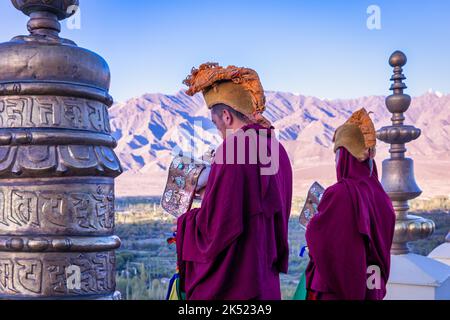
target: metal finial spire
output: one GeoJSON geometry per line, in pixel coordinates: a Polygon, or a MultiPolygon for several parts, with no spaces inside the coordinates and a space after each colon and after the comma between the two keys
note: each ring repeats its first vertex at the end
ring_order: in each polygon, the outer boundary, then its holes
{"type": "Polygon", "coordinates": [[[403,81],[406,80],[402,68],[407,64],[407,57],[402,51],[396,51],[391,56],[389,60],[390,65],[394,68],[394,73],[391,79],[394,82],[390,89],[394,94],[386,98],[386,105],[388,110],[393,114],[391,126],[383,127],[378,133],[378,139],[391,145],[390,151],[391,157],[383,162],[383,171],[382,184],[392,200],[397,217],[396,227],[393,246],[392,250],[394,254],[405,254],[409,252],[407,242],[426,238],[434,232],[435,226],[433,221],[427,220],[416,216],[408,215],[409,206],[407,202],[420,196],[422,192],[415,181],[414,172],[414,164],[413,160],[405,157],[406,149],[406,144],[419,138],[421,134],[421,130],[412,126],[404,125],[405,118],[404,114],[409,108],[411,104],[411,97],[403,92],[407,87],[403,81]]]}
{"type": "Polygon", "coordinates": [[[31,36],[39,37],[58,38],[61,30],[61,26],[58,20],[63,20],[73,15],[77,11],[73,9],[79,6],[79,0],[56,0],[52,1],[32,0],[11,0],[14,6],[19,10],[30,17],[27,26],[31,36]]]}
{"type": "Polygon", "coordinates": [[[394,91],[395,94],[403,94],[403,90],[408,88],[407,87],[403,82],[407,78],[403,75],[403,71],[402,67],[406,65],[407,61],[407,57],[404,53],[400,51],[395,51],[391,56],[389,60],[390,65],[394,68],[394,74],[391,79],[391,81],[394,81],[394,84],[392,85],[390,90],[394,91]]]}

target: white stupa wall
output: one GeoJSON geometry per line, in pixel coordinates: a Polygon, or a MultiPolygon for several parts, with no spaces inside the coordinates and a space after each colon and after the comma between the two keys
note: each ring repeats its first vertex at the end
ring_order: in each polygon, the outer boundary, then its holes
{"type": "Polygon", "coordinates": [[[435,249],[430,253],[428,257],[432,259],[436,260],[449,266],[450,266],[450,242],[446,242],[435,249]]]}
{"type": "Polygon", "coordinates": [[[391,273],[389,282],[387,288],[387,293],[386,300],[450,300],[450,266],[428,257],[412,254],[404,255],[393,255],[391,262],[391,273]]]}

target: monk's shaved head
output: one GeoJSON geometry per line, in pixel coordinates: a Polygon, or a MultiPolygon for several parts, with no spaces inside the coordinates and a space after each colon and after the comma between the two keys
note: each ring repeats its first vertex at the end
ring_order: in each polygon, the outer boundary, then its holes
{"type": "Polygon", "coordinates": [[[235,117],[241,121],[245,123],[248,123],[249,121],[248,117],[242,113],[236,110],[225,104],[216,104],[218,105],[214,105],[211,110],[212,113],[218,116],[220,116],[222,115],[224,110],[226,110],[230,113],[235,117]]]}
{"type": "Polygon", "coordinates": [[[247,116],[235,110],[229,106],[225,104],[216,104],[211,109],[211,118],[213,122],[224,139],[230,131],[234,131],[241,128],[246,125],[250,123],[250,121],[247,116]]]}

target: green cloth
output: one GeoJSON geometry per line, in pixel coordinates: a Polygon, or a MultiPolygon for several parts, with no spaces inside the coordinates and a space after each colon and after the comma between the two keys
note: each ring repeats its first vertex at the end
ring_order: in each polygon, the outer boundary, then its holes
{"type": "Polygon", "coordinates": [[[306,300],[307,296],[306,281],[306,275],[304,272],[301,276],[300,281],[298,285],[297,289],[292,299],[293,300],[306,300]]]}

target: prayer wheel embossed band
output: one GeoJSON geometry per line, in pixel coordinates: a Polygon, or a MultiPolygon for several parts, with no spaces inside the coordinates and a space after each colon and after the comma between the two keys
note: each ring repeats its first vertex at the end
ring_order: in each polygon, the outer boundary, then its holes
{"type": "Polygon", "coordinates": [[[111,135],[108,112],[113,100],[109,94],[110,74],[108,65],[99,55],[79,47],[73,42],[59,37],[60,21],[71,16],[77,8],[78,0],[11,0],[14,6],[31,17],[28,23],[29,35],[16,37],[9,42],[0,45],[0,299],[112,299],[120,297],[115,291],[115,249],[120,248],[120,239],[114,235],[114,179],[123,172],[120,163],[113,150],[117,143],[111,135]]]}

